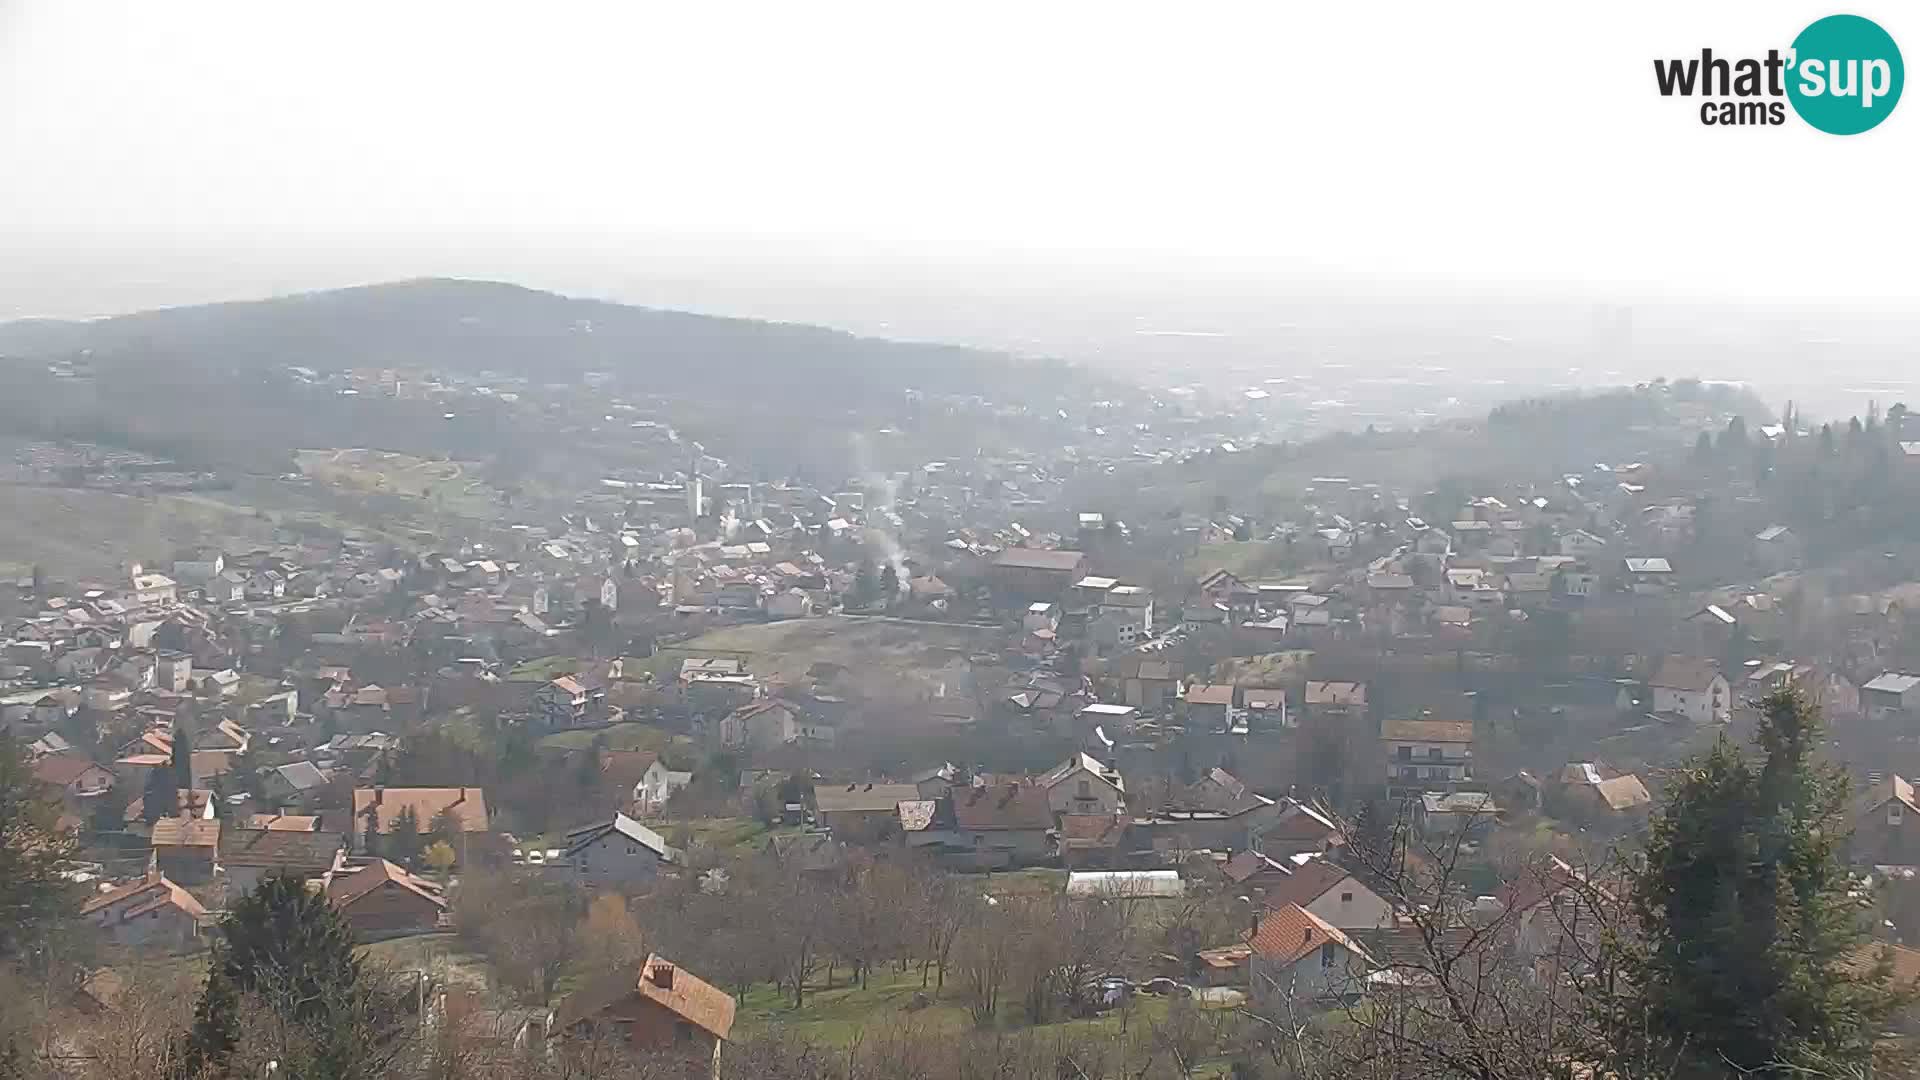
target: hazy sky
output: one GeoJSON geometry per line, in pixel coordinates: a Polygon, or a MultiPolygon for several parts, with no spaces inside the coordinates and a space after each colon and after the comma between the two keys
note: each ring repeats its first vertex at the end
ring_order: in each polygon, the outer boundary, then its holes
{"type": "MultiPolygon", "coordinates": [[[[1907,300],[1920,296],[1920,213],[1914,213],[1920,98],[1867,136],[1833,138],[1804,127],[1721,129],[1700,126],[1695,106],[1655,94],[1651,58],[1714,49],[1738,56],[1783,47],[1827,6],[1798,3],[1477,4],[994,2],[587,3],[562,0],[351,2],[0,0],[0,234],[24,235],[20,255],[70,241],[183,236],[216,246],[271,235],[294,247],[382,237],[382,274],[432,272],[436,237],[521,236],[533,247],[600,232],[655,237],[693,252],[1070,259],[1151,266],[1157,254],[1254,256],[1287,267],[1483,282],[1586,282],[1726,297],[1907,300]]],[[[1920,57],[1920,14],[1883,0],[1865,13],[1920,57]]]]}

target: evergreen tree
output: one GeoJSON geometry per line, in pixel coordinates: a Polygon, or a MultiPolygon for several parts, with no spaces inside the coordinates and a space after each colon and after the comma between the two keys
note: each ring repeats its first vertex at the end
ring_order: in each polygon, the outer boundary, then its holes
{"type": "Polygon", "coordinates": [[[1885,970],[1862,976],[1846,962],[1866,943],[1843,857],[1850,790],[1844,771],[1812,759],[1821,728],[1816,707],[1790,688],[1764,698],[1756,743],[1763,755],[1757,767],[1725,738],[1681,773],[1654,822],[1631,894],[1642,942],[1627,962],[1646,1014],[1627,1023],[1626,1038],[1652,1037],[1656,1047],[1716,1076],[1730,1070],[1782,1075],[1809,1062],[1864,1066],[1882,1022],[1900,1001],[1885,970]]]}
{"type": "Polygon", "coordinates": [[[384,856],[405,865],[411,865],[422,849],[421,831],[417,813],[412,806],[405,806],[395,817],[385,838],[384,856]]]}
{"type": "Polygon", "coordinates": [[[379,812],[377,805],[369,804],[363,814],[363,824],[362,847],[363,853],[370,855],[380,854],[383,849],[381,841],[379,812]]]}
{"type": "MultiPolygon", "coordinates": [[[[321,1046],[332,1044],[337,1017],[332,1015],[342,1002],[350,998],[361,976],[351,927],[320,893],[308,889],[300,878],[275,874],[234,904],[223,922],[213,950],[208,978],[187,1043],[189,1074],[218,1066],[239,1040],[237,1003],[243,995],[262,999],[282,1021],[307,1029],[321,1046]]],[[[333,1071],[321,1067],[315,1074],[333,1076],[333,1071]]]]}
{"type": "Polygon", "coordinates": [[[155,767],[149,769],[142,797],[142,819],[150,826],[164,818],[175,816],[179,811],[179,794],[172,768],[155,767]]]}
{"type": "Polygon", "coordinates": [[[72,838],[54,828],[59,806],[48,800],[11,735],[0,734],[0,962],[19,956],[47,924],[61,918],[77,907],[76,887],[62,875],[76,852],[72,838]]]}
{"type": "Polygon", "coordinates": [[[192,736],[190,724],[184,711],[177,717],[173,726],[171,770],[175,787],[182,790],[190,790],[193,786],[192,749],[192,736]]]}
{"type": "Polygon", "coordinates": [[[879,580],[875,566],[869,561],[863,560],[856,574],[853,591],[856,602],[863,605],[871,603],[878,592],[879,580]]]}
{"type": "Polygon", "coordinates": [[[879,590],[882,599],[890,601],[898,595],[900,588],[899,574],[890,562],[881,570],[879,578],[879,590]]]}
{"type": "Polygon", "coordinates": [[[1711,461],[1713,448],[1711,432],[1702,430],[1695,443],[1693,454],[1694,461],[1698,463],[1705,463],[1711,461]]]}

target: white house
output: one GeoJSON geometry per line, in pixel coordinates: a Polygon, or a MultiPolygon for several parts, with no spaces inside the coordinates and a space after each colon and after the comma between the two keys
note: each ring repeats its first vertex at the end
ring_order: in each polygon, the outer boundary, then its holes
{"type": "Polygon", "coordinates": [[[1044,776],[1040,784],[1046,789],[1049,807],[1056,813],[1112,815],[1124,807],[1125,795],[1121,773],[1085,753],[1078,753],[1044,776]]]}
{"type": "Polygon", "coordinates": [[[1578,557],[1587,557],[1595,555],[1604,550],[1608,543],[1605,539],[1585,530],[1576,529],[1559,537],[1559,550],[1562,555],[1578,557]]]}
{"type": "Polygon", "coordinates": [[[693,778],[692,772],[670,770],[656,757],[634,787],[633,800],[638,811],[645,814],[658,813],[674,793],[690,784],[693,778]]]}
{"type": "Polygon", "coordinates": [[[1649,683],[1653,698],[1653,712],[1679,714],[1698,724],[1725,723],[1731,720],[1731,698],[1729,682],[1718,671],[1712,661],[1695,657],[1669,655],[1649,683]]]}
{"type": "Polygon", "coordinates": [[[1381,736],[1387,755],[1387,779],[1404,784],[1420,782],[1438,785],[1472,780],[1472,746],[1474,733],[1472,721],[1454,721],[1414,719],[1388,721],[1383,724],[1381,736]]]}
{"type": "Polygon", "coordinates": [[[161,574],[135,574],[132,579],[133,598],[141,605],[165,605],[174,603],[177,598],[177,586],[173,579],[161,574]]]}
{"type": "Polygon", "coordinates": [[[1115,617],[1118,637],[1123,644],[1150,637],[1153,631],[1153,595],[1151,589],[1142,586],[1118,585],[1107,592],[1103,605],[1105,612],[1115,617]]]}
{"type": "Polygon", "coordinates": [[[1276,908],[1291,904],[1297,905],[1329,924],[1343,930],[1369,930],[1392,926],[1395,916],[1393,905],[1344,868],[1321,857],[1285,861],[1292,872],[1272,885],[1261,899],[1265,907],[1276,908]]]}
{"type": "Polygon", "coordinates": [[[1345,932],[1291,902],[1262,915],[1248,937],[1251,986],[1255,997],[1282,996],[1305,1003],[1358,996],[1364,988],[1367,973],[1375,965],[1365,949],[1345,932]]]}

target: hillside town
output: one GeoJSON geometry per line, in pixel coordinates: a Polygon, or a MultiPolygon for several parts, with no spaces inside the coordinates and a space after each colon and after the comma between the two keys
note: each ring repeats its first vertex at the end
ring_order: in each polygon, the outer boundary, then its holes
{"type": "MultiPolygon", "coordinates": [[[[982,960],[996,917],[1073,930],[1020,1012],[1033,1025],[1152,1004],[1155,1039],[1169,1040],[1167,1006],[1238,1014],[1281,993],[1310,1014],[1448,992],[1455,965],[1500,966],[1547,998],[1591,972],[1567,958],[1563,907],[1619,896],[1618,874],[1691,755],[1754,738],[1785,690],[1825,716],[1824,755],[1846,769],[1853,873],[1874,888],[1872,927],[1897,970],[1920,972],[1916,796],[1920,569],[1904,556],[1833,562],[1831,541],[1770,518],[1784,503],[1742,472],[1756,453],[1778,472],[1833,452],[1833,429],[1692,412],[1659,455],[1448,491],[1403,489],[1363,474],[1316,477],[1270,519],[1218,497],[1212,512],[1138,516],[1120,499],[1082,502],[1051,465],[985,454],[829,484],[766,481],[693,450],[681,472],[606,477],[574,494],[544,493],[482,535],[396,537],[363,529],[149,553],[116,577],[23,576],[0,591],[0,722],[74,847],[75,914],[100,943],[77,977],[119,974],[130,956],[196,957],[269,880],[298,880],[364,942],[428,945],[414,971],[425,1024],[471,1013],[511,1055],[615,1033],[633,1046],[718,1064],[737,1024],[760,1034],[825,992],[912,983],[911,998],[858,998],[865,1021],[947,1008],[983,1027],[1012,1020],[982,960]],[[536,923],[563,941],[516,943],[536,923]]],[[[1858,437],[1913,456],[1903,408],[1858,437]]]]}

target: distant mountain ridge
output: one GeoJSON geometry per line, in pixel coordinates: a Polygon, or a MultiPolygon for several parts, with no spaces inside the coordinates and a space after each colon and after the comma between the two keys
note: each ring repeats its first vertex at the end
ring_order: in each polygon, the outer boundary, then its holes
{"type": "Polygon", "coordinates": [[[91,320],[30,319],[0,325],[0,355],[53,356],[91,350],[97,362],[154,357],[190,367],[230,371],[269,367],[396,367],[498,372],[542,380],[566,381],[592,370],[639,376],[662,392],[793,393],[829,391],[860,397],[896,394],[908,388],[938,393],[985,393],[1014,370],[1057,387],[1073,378],[1064,364],[1020,361],[1007,354],[960,346],[869,338],[818,326],[694,314],[571,297],[499,282],[428,278],[252,300],[170,308],[91,320]]]}

